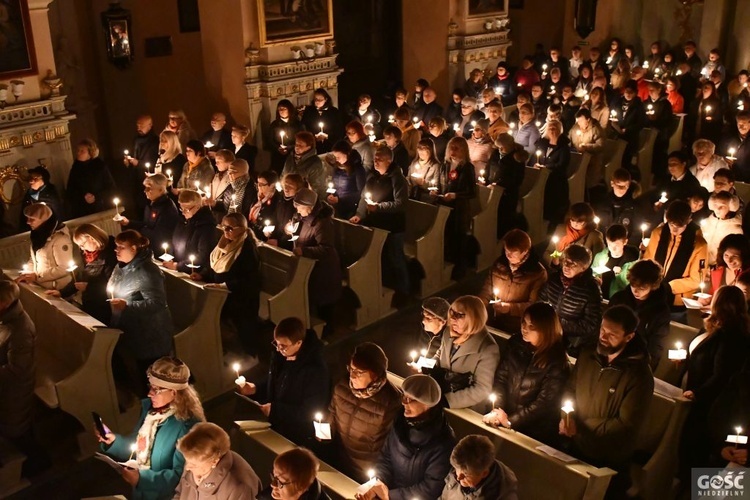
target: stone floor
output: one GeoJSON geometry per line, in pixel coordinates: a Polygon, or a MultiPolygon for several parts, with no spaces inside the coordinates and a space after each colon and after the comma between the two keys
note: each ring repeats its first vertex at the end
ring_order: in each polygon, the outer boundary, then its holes
{"type": "MultiPolygon", "coordinates": [[[[65,414],[39,408],[41,424],[37,430],[40,440],[50,447],[54,465],[51,469],[32,479],[29,487],[7,498],[15,500],[37,500],[42,499],[69,500],[118,494],[129,496],[130,489],[109,466],[93,458],[77,461],[74,457],[74,437],[78,424],[65,414]]],[[[332,377],[335,382],[346,375],[345,367],[349,356],[355,346],[364,341],[376,342],[383,348],[389,359],[389,370],[406,377],[409,373],[406,366],[409,351],[419,346],[420,339],[426,338],[421,328],[421,309],[419,300],[414,300],[394,314],[374,324],[355,332],[345,326],[351,311],[342,310],[338,316],[344,319],[336,327],[334,332],[327,340],[326,355],[332,377]]],[[[207,419],[228,430],[235,419],[242,418],[244,412],[243,405],[233,393],[229,392],[205,403],[207,419]]],[[[486,273],[468,276],[458,284],[438,294],[450,300],[466,293],[476,293],[480,288],[486,273]]],[[[267,367],[266,363],[262,363],[245,375],[250,381],[262,378],[267,367]]],[[[270,351],[271,328],[264,332],[270,351]]]]}

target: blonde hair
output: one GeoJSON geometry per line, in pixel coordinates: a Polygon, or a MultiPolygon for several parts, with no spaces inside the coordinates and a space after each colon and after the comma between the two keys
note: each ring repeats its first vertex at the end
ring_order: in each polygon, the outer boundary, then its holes
{"type": "Polygon", "coordinates": [[[191,385],[188,388],[176,391],[175,398],[172,404],[175,410],[175,417],[179,420],[185,421],[191,419],[195,419],[201,421],[206,421],[205,416],[199,396],[196,390],[191,385]]]}
{"type": "Polygon", "coordinates": [[[91,159],[99,157],[99,149],[96,143],[93,139],[87,138],[78,142],[77,147],[83,146],[87,148],[91,159]]]}
{"type": "Polygon", "coordinates": [[[462,161],[466,162],[470,162],[470,156],[469,152],[468,143],[466,139],[462,137],[454,137],[449,140],[446,149],[446,159],[449,160],[450,158],[450,152],[452,148],[455,148],[460,155],[462,161]]]}
{"type": "Polygon", "coordinates": [[[290,477],[291,485],[294,490],[292,494],[303,492],[309,488],[315,481],[319,467],[319,462],[316,456],[309,450],[305,448],[294,448],[278,455],[274,461],[274,466],[290,477]]]}
{"type": "Polygon", "coordinates": [[[220,459],[230,450],[230,439],[228,434],[220,427],[214,423],[206,422],[195,424],[187,434],[178,440],[177,444],[177,448],[187,459],[199,461],[210,461],[220,459]]]}
{"type": "Polygon", "coordinates": [[[82,246],[84,237],[88,237],[97,242],[100,249],[106,247],[109,241],[109,235],[103,230],[97,226],[89,223],[84,223],[76,228],[73,235],[73,240],[78,246],[82,246]]]}
{"type": "Polygon", "coordinates": [[[178,155],[182,153],[182,148],[178,138],[177,134],[168,130],[166,130],[161,132],[159,137],[160,141],[164,141],[168,144],[163,154],[163,158],[172,159],[178,155]]]}
{"type": "Polygon", "coordinates": [[[464,312],[468,328],[467,334],[472,335],[480,332],[485,328],[488,317],[487,309],[482,301],[479,297],[471,295],[467,295],[457,298],[451,305],[451,309],[457,310],[457,312],[464,312]]]}
{"type": "Polygon", "coordinates": [[[178,203],[183,204],[200,205],[202,201],[200,195],[195,190],[189,189],[182,189],[178,197],[178,203]]]}

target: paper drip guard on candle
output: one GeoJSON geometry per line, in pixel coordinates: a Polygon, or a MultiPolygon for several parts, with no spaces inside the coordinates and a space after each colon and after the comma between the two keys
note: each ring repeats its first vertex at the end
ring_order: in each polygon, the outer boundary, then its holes
{"type": "Polygon", "coordinates": [[[329,182],[328,185],[328,187],[326,191],[329,194],[335,194],[336,192],[336,190],[333,182],[329,182]]]}
{"type": "Polygon", "coordinates": [[[748,442],[748,436],[742,435],[742,427],[737,426],[735,429],[736,434],[732,435],[733,434],[727,435],[726,442],[734,444],[736,449],[738,445],[746,445],[748,442]]]}
{"type": "Polygon", "coordinates": [[[322,422],[323,417],[322,413],[319,412],[315,414],[315,419],[313,422],[315,430],[315,435],[317,439],[324,440],[331,440],[331,428],[330,423],[322,422]]]}
{"type": "Polygon", "coordinates": [[[175,256],[173,256],[167,252],[168,247],[168,243],[163,243],[162,246],[164,253],[158,258],[164,262],[169,262],[173,260],[175,256]]]}
{"type": "Polygon", "coordinates": [[[187,267],[192,269],[196,269],[200,267],[201,266],[197,265],[194,264],[195,260],[195,256],[193,255],[191,255],[189,256],[190,264],[187,264],[187,267]]]}
{"type": "Polygon", "coordinates": [[[369,480],[358,487],[355,494],[363,495],[369,491],[373,487],[377,484],[377,479],[375,476],[375,471],[371,468],[368,472],[369,480]]]}
{"type": "Polygon", "coordinates": [[[681,342],[677,342],[675,345],[675,349],[668,350],[668,359],[675,361],[679,361],[687,359],[687,351],[683,347],[681,342]]]}

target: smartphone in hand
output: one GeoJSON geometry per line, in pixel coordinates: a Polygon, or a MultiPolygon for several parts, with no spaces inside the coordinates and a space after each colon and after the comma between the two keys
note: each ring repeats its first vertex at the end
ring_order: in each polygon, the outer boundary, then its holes
{"type": "Polygon", "coordinates": [[[91,412],[95,427],[100,436],[103,438],[111,431],[105,426],[101,417],[97,412],[91,412]]]}

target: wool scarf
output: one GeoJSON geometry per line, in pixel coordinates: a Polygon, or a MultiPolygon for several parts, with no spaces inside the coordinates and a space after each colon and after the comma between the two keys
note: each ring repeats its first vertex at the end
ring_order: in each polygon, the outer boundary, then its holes
{"type": "Polygon", "coordinates": [[[247,230],[239,236],[235,240],[231,241],[222,236],[219,242],[210,255],[210,265],[213,271],[220,274],[228,271],[234,263],[242,250],[244,242],[247,237],[247,230]]]}
{"type": "Polygon", "coordinates": [[[351,381],[351,377],[349,383],[351,392],[356,398],[361,399],[366,399],[372,397],[380,391],[387,381],[387,378],[384,376],[374,381],[365,388],[363,389],[358,389],[353,387],[351,381]]]}
{"type": "Polygon", "coordinates": [[[560,240],[557,244],[556,251],[562,252],[566,248],[582,238],[583,238],[590,232],[590,228],[586,226],[580,231],[573,229],[569,223],[566,227],[566,234],[560,240]]]}

